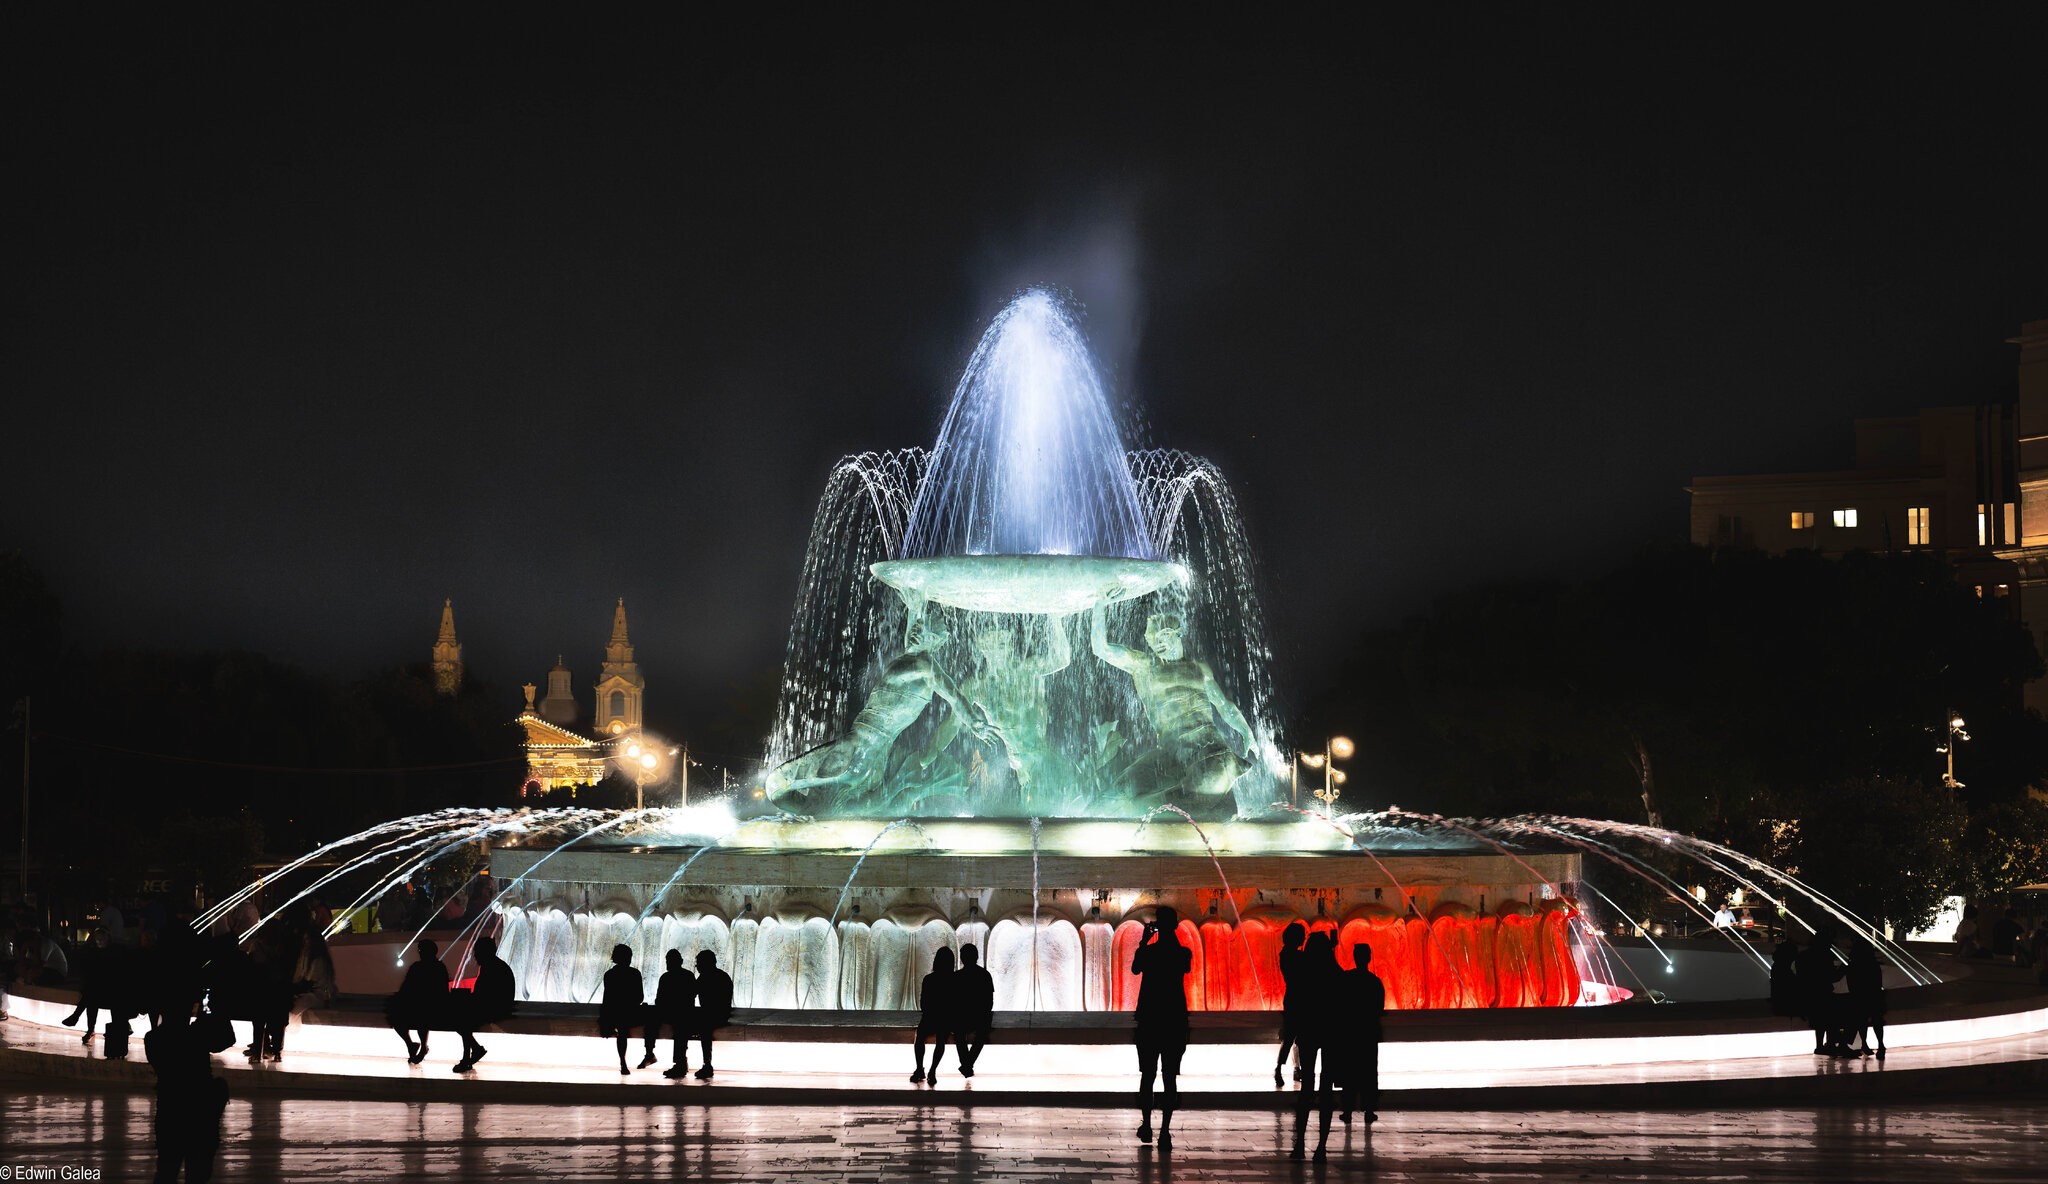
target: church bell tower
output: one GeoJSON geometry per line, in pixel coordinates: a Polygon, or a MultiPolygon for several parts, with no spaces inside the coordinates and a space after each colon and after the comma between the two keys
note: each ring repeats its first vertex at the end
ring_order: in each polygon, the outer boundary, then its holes
{"type": "Polygon", "coordinates": [[[454,696],[459,691],[463,676],[462,648],[456,637],[451,598],[445,600],[438,637],[433,649],[433,668],[437,695],[454,696]]]}
{"type": "Polygon", "coordinates": [[[639,731],[642,726],[642,704],[644,693],[644,678],[634,660],[634,650],[628,638],[627,620],[621,597],[617,605],[610,639],[596,688],[595,729],[602,735],[616,735],[639,731]]]}

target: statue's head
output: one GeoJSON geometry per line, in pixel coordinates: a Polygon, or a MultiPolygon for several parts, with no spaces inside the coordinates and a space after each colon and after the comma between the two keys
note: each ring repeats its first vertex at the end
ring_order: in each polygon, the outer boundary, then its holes
{"type": "Polygon", "coordinates": [[[1180,660],[1183,655],[1184,623],[1180,616],[1170,613],[1154,613],[1148,619],[1145,634],[1146,644],[1160,659],[1171,661],[1180,660]]]}

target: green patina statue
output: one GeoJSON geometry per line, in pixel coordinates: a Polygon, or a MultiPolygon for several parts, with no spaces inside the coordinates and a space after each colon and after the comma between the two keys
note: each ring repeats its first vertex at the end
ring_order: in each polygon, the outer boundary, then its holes
{"type": "Polygon", "coordinates": [[[1103,661],[1131,676],[1137,697],[1158,734],[1159,746],[1136,762],[1127,776],[1134,794],[1142,803],[1182,795],[1199,799],[1230,794],[1236,782],[1256,760],[1256,739],[1240,711],[1223,693],[1207,664],[1183,654],[1183,619],[1171,613],[1151,613],[1145,632],[1147,651],[1110,643],[1104,610],[1099,607],[1092,613],[1091,632],[1092,651],[1103,661]]]}

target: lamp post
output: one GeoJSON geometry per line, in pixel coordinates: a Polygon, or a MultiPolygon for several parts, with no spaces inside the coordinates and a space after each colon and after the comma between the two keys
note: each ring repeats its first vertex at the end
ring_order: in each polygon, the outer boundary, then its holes
{"type": "Polygon", "coordinates": [[[615,758],[618,766],[633,776],[636,784],[636,810],[644,809],[644,789],[649,780],[658,781],[665,777],[667,761],[676,755],[677,749],[664,749],[643,736],[636,736],[627,740],[622,757],[615,758]]]}
{"type": "Polygon", "coordinates": [[[1340,795],[1340,787],[1347,778],[1346,772],[1335,767],[1336,761],[1349,759],[1355,752],[1355,744],[1346,736],[1329,737],[1322,752],[1296,753],[1291,772],[1291,798],[1298,803],[1299,783],[1299,766],[1303,764],[1322,769],[1324,774],[1324,784],[1322,790],[1313,792],[1312,796],[1324,803],[1326,812],[1332,812],[1334,803],[1340,795]]]}
{"type": "Polygon", "coordinates": [[[1971,738],[1965,730],[1965,720],[1959,715],[1952,711],[1947,714],[1946,725],[1947,729],[1945,742],[1937,747],[1938,752],[1946,755],[1946,767],[1943,782],[1944,787],[1952,791],[1963,788],[1964,784],[1956,779],[1954,773],[1954,752],[1957,741],[1968,742],[1971,738]]]}

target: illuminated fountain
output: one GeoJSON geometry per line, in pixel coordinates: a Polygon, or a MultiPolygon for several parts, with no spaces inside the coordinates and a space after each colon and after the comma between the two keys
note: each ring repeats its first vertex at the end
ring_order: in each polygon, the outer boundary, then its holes
{"type": "MultiPolygon", "coordinates": [[[[909,1010],[937,948],[979,945],[1003,1010],[1116,1011],[1135,1005],[1129,962],[1144,921],[1171,904],[1194,959],[1187,993],[1198,1011],[1276,1008],[1280,935],[1291,922],[1337,935],[1343,965],[1354,941],[1369,944],[1394,1008],[1514,1008],[1598,1003],[1651,994],[1587,923],[1587,865],[1694,903],[1644,849],[1683,856],[1800,915],[1865,934],[1917,982],[1931,975],[1818,893],[1738,853],[1655,829],[1571,819],[1452,820],[1395,811],[1331,818],[1288,802],[1287,746],[1277,727],[1257,575],[1233,494],[1213,464],[1177,451],[1127,451],[1080,335],[1056,298],[1028,291],[990,325],[956,390],[934,448],[852,456],[834,467],[820,501],[800,583],[762,793],[780,814],[742,819],[731,804],[682,810],[446,812],[374,827],[278,873],[272,883],[348,882],[365,902],[465,844],[492,843],[502,948],[524,999],[590,1002],[618,943],[650,969],[670,950],[712,950],[734,978],[737,1007],[909,1010]]],[[[459,979],[481,916],[448,949],[459,979]]]]}
{"type": "Polygon", "coordinates": [[[1452,830],[1387,832],[1369,853],[1345,826],[1289,809],[1257,580],[1233,495],[1215,466],[1179,451],[1128,452],[1080,333],[1056,297],[1032,290],[1003,309],[972,354],[932,449],[851,456],[827,480],[802,574],[764,792],[783,815],[734,824],[715,838],[620,833],[642,849],[499,850],[493,862],[523,878],[503,944],[531,998],[588,999],[615,943],[633,945],[652,966],[669,947],[713,949],[734,972],[740,1005],[811,1008],[908,1008],[936,947],[981,945],[1006,1010],[1119,1010],[1134,1005],[1130,952],[1154,907],[1175,905],[1195,961],[1189,999],[1200,1010],[1276,1007],[1278,943],[1290,921],[1329,931],[1372,945],[1397,1007],[1562,1005],[1613,997],[1573,927],[1581,855],[1567,847],[1507,856],[1452,830]]]}

